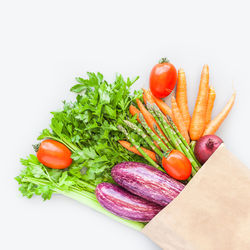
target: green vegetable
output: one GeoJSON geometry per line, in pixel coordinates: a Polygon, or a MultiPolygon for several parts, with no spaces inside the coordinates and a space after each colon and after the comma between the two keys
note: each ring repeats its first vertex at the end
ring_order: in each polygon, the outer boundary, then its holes
{"type": "Polygon", "coordinates": [[[125,134],[125,135],[132,145],[136,147],[136,148],[141,154],[150,164],[156,168],[161,171],[163,171],[163,169],[155,162],[141,149],[140,145],[138,145],[138,144],[132,137],[131,138],[129,134],[123,126],[119,125],[118,124],[118,128],[121,132],[125,134]]]}
{"type": "Polygon", "coordinates": [[[196,141],[192,141],[189,145],[191,150],[192,150],[192,151],[194,155],[194,150],[196,143],[196,141]]]}
{"type": "Polygon", "coordinates": [[[170,116],[167,116],[167,118],[170,124],[176,133],[178,137],[179,137],[186,148],[187,149],[189,153],[196,162],[199,168],[201,166],[197,159],[196,158],[193,151],[190,147],[186,140],[185,139],[179,131],[173,121],[170,116]]]}
{"type": "Polygon", "coordinates": [[[149,111],[153,116],[157,123],[160,127],[162,131],[166,137],[166,138],[164,137],[159,129],[154,123],[153,127],[156,132],[164,143],[168,148],[169,149],[173,149],[173,148],[170,142],[170,137],[168,135],[167,130],[166,132],[165,128],[160,120],[154,111],[152,106],[148,101],[147,106],[147,107],[149,111]]]}
{"type": "Polygon", "coordinates": [[[168,135],[175,149],[176,149],[183,153],[190,161],[192,165],[192,175],[195,175],[199,168],[199,167],[196,161],[189,151],[185,146],[176,132],[177,130],[178,134],[179,132],[172,121],[172,125],[174,125],[174,127],[172,128],[166,121],[164,118],[163,114],[160,110],[156,105],[153,105],[152,107],[155,113],[158,117],[162,123],[165,129],[168,133],[168,135]],[[176,128],[176,131],[173,128],[176,128]]]}
{"type": "Polygon", "coordinates": [[[141,120],[142,125],[147,132],[151,137],[159,146],[163,152],[163,153],[168,151],[169,149],[167,147],[161,140],[151,129],[147,124],[142,114],[140,112],[139,116],[140,122],[141,120]]]}
{"type": "Polygon", "coordinates": [[[131,123],[130,121],[124,120],[124,123],[133,130],[145,140],[155,153],[159,155],[162,159],[163,155],[163,154],[161,150],[156,147],[156,146],[147,134],[140,128],[135,124],[131,123]]]}
{"type": "Polygon", "coordinates": [[[135,229],[140,231],[144,227],[143,223],[136,222],[123,219],[111,213],[105,209],[101,206],[96,198],[95,194],[93,194],[95,187],[89,184],[69,175],[67,171],[64,171],[56,169],[49,169],[40,163],[34,155],[30,155],[27,159],[21,159],[22,164],[26,167],[16,179],[21,185],[20,190],[25,197],[31,198],[33,194],[40,195],[45,199],[50,199],[52,193],[56,193],[61,194],[78,201],[122,223],[135,229]]]}
{"type": "MultiPolygon", "coordinates": [[[[31,155],[26,159],[20,160],[24,168],[16,179],[20,185],[20,190],[23,195],[30,198],[34,195],[41,195],[45,200],[51,198],[52,193],[62,193],[72,198],[88,204],[100,211],[107,214],[107,211],[100,208],[95,198],[94,191],[96,186],[102,182],[113,182],[111,175],[111,168],[118,163],[125,161],[133,161],[146,163],[145,159],[130,152],[119,145],[118,140],[122,140],[126,137],[116,127],[126,119],[134,122],[136,118],[132,118],[128,110],[129,105],[138,98],[142,99],[142,91],[135,91],[132,95],[130,92],[131,85],[135,82],[128,79],[125,81],[122,76],[118,75],[112,85],[106,82],[101,74],[88,73],[88,79],[76,78],[78,83],[71,88],[71,91],[78,94],[74,102],[63,102],[63,108],[61,111],[51,112],[53,116],[51,120],[50,129],[44,129],[38,139],[50,138],[63,143],[72,151],[73,164],[67,170],[62,170],[50,169],[39,163],[35,155],[31,155]]],[[[134,132],[129,135],[138,143],[143,146],[147,146],[144,140],[134,132]]],[[[117,219],[136,228],[142,228],[143,224],[126,221],[117,217],[117,219]]],[[[111,213],[110,217],[115,217],[111,213]]]]}

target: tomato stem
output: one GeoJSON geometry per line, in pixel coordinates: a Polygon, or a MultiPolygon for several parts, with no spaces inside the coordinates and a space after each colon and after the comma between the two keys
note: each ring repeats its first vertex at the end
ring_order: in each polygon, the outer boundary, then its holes
{"type": "Polygon", "coordinates": [[[164,157],[167,158],[172,151],[172,149],[169,150],[165,152],[164,153],[164,157]]]}
{"type": "Polygon", "coordinates": [[[33,144],[32,146],[35,152],[38,152],[40,145],[40,143],[36,144],[33,144]]]}
{"type": "Polygon", "coordinates": [[[162,58],[159,60],[159,64],[165,63],[169,63],[169,60],[165,57],[166,58],[162,58]]]}

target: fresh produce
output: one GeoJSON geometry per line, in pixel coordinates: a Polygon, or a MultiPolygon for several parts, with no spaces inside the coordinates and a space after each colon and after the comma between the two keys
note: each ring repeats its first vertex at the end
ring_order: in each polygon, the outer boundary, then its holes
{"type": "Polygon", "coordinates": [[[206,125],[206,116],[208,99],[209,83],[209,70],[208,65],[204,65],[201,75],[199,90],[196,102],[191,121],[189,133],[190,133],[190,138],[193,140],[197,140],[203,135],[206,125]]]}
{"type": "MultiPolygon", "coordinates": [[[[151,137],[152,141],[156,142],[162,152],[167,152],[174,148],[185,154],[190,161],[192,165],[192,175],[194,176],[196,172],[197,172],[199,168],[199,164],[189,146],[174,124],[170,117],[166,118],[154,102],[153,106],[148,101],[147,106],[149,111],[153,118],[152,120],[151,126],[153,126],[154,131],[150,128],[146,121],[141,113],[139,115],[140,122],[147,134],[151,137]],[[167,122],[168,118],[171,125],[171,127],[167,122]],[[160,126],[161,130],[158,129],[158,126],[160,126]],[[182,142],[185,141],[185,143],[182,142]]],[[[162,171],[158,164],[152,161],[152,160],[142,149],[140,145],[130,138],[129,139],[129,134],[123,127],[119,126],[119,130],[123,132],[126,136],[129,141],[141,154],[151,165],[156,167],[158,170],[162,171]]],[[[146,141],[156,153],[156,158],[158,162],[162,162],[163,153],[158,153],[159,150],[155,151],[155,150],[152,146],[153,143],[149,141],[149,139],[141,129],[138,129],[138,127],[124,120],[124,123],[130,128],[131,128],[146,141]]],[[[141,102],[138,103],[142,106],[141,102]]]]}
{"type": "Polygon", "coordinates": [[[197,158],[201,164],[204,164],[215,151],[220,145],[223,141],[221,138],[215,135],[206,135],[202,137],[196,142],[196,144],[194,150],[194,152],[197,158]]]}
{"type": "MultiPolygon", "coordinates": [[[[128,127],[133,129],[136,133],[142,137],[156,154],[155,154],[157,162],[163,163],[163,157],[165,153],[175,149],[184,154],[190,162],[192,166],[191,175],[194,176],[201,166],[201,164],[196,158],[194,151],[195,140],[197,140],[204,134],[212,134],[216,131],[230,111],[234,103],[235,97],[235,93],[221,113],[213,120],[207,124],[211,117],[215,96],[215,91],[213,87],[209,86],[209,70],[207,65],[204,65],[201,76],[199,91],[196,102],[194,113],[190,123],[190,118],[187,101],[187,91],[186,80],[184,70],[180,69],[178,73],[179,88],[177,92],[179,105],[174,96],[171,97],[172,111],[169,112],[168,107],[161,99],[154,97],[149,90],[143,89],[144,94],[143,96],[144,102],[148,108],[146,109],[141,101],[137,99],[137,104],[141,112],[139,115],[139,120],[146,134],[148,134],[152,141],[149,140],[142,131],[137,129],[135,124],[132,124],[125,121],[124,122],[128,127]],[[187,125],[189,123],[191,124],[188,132],[187,125]],[[151,146],[156,143],[158,148],[151,146]],[[183,107],[182,112],[179,106],[183,107]],[[185,114],[185,119],[183,118],[183,114],[185,114]],[[191,137],[192,141],[190,144],[190,138],[191,137]],[[170,113],[171,116],[167,114],[170,113]]],[[[175,176],[175,178],[179,179],[184,177],[175,176]]],[[[141,147],[138,143],[137,147],[141,147]]],[[[135,141],[133,145],[136,145],[135,141]]],[[[150,162],[147,158],[143,157],[146,159],[150,162]]]]}
{"type": "Polygon", "coordinates": [[[96,191],[96,196],[100,204],[106,209],[112,213],[122,218],[142,222],[148,222],[158,213],[162,210],[162,207],[154,203],[150,202],[135,195],[130,193],[124,189],[113,184],[109,183],[102,183],[97,186],[96,191]]]}
{"type": "Polygon", "coordinates": [[[208,125],[211,120],[212,110],[213,110],[214,102],[216,97],[216,93],[214,88],[210,86],[209,88],[208,101],[206,115],[206,125],[208,125]]]}
{"type": "Polygon", "coordinates": [[[136,117],[138,121],[139,122],[140,122],[139,117],[140,110],[139,110],[134,106],[131,104],[129,108],[129,112],[130,112],[132,116],[136,116],[136,117]]]}
{"type": "MultiPolygon", "coordinates": [[[[142,125],[146,131],[146,133],[148,133],[155,142],[159,145],[160,149],[164,152],[168,150],[168,148],[162,141],[159,137],[159,135],[157,136],[151,129],[147,124],[142,114],[140,114],[139,117],[142,124],[142,125]]],[[[155,128],[157,129],[156,125],[155,128]]]]}
{"type": "Polygon", "coordinates": [[[71,155],[72,154],[70,150],[63,144],[54,140],[48,139],[43,141],[38,145],[37,157],[39,161],[40,162],[47,167],[55,169],[64,169],[70,166],[72,162],[71,155]]]}
{"type": "Polygon", "coordinates": [[[190,122],[191,122],[191,118],[188,107],[187,90],[187,86],[185,73],[183,69],[181,67],[178,71],[177,83],[176,94],[176,100],[178,107],[180,110],[187,130],[189,130],[190,122]]]}
{"type": "MultiPolygon", "coordinates": [[[[160,120],[165,129],[165,133],[166,133],[170,143],[171,143],[173,147],[172,148],[176,149],[185,154],[190,161],[192,165],[192,175],[195,175],[199,168],[199,165],[196,160],[194,155],[191,151],[189,146],[183,137],[180,133],[170,117],[168,115],[167,119],[171,125],[171,126],[166,122],[165,118],[159,109],[156,105],[153,105],[152,107],[155,114],[160,120]]],[[[163,151],[167,152],[169,148],[163,151]]]]}
{"type": "Polygon", "coordinates": [[[196,146],[196,141],[192,141],[189,145],[190,148],[192,152],[194,152],[195,144],[196,146]]]}
{"type": "Polygon", "coordinates": [[[140,222],[148,222],[165,206],[175,198],[186,186],[177,180],[188,182],[223,141],[220,138],[211,134],[215,133],[230,111],[235,101],[235,92],[224,109],[211,122],[211,117],[215,96],[215,90],[209,84],[209,72],[207,64],[203,67],[198,95],[192,119],[189,114],[187,98],[187,85],[184,70],[180,69],[178,73],[178,81],[176,97],[171,97],[171,109],[161,98],[169,95],[175,86],[177,75],[174,65],[163,61],[152,69],[150,80],[150,90],[143,89],[130,94],[130,88],[135,81],[124,80],[119,74],[113,84],[106,82],[101,74],[88,73],[88,79],[75,78],[79,82],[70,89],[78,95],[73,102],[63,102],[63,110],[52,113],[50,129],[44,129],[38,139],[43,141],[39,144],[37,155],[32,155],[20,161],[24,167],[16,179],[20,185],[19,189],[25,197],[31,198],[34,194],[42,196],[44,200],[49,199],[53,193],[62,194],[89,206],[123,223],[141,231],[145,224],[140,222]],[[151,166],[144,164],[148,162],[151,166]]]}
{"type": "Polygon", "coordinates": [[[188,144],[190,143],[190,139],[188,134],[188,130],[185,123],[182,115],[176,101],[174,96],[172,96],[171,99],[172,109],[173,117],[173,121],[176,126],[180,132],[183,137],[184,137],[188,144]]]}
{"type": "Polygon", "coordinates": [[[171,108],[162,100],[161,99],[154,96],[153,97],[156,104],[165,116],[167,116],[167,115],[171,117],[172,119],[173,117],[173,116],[171,108]]]}
{"type": "Polygon", "coordinates": [[[159,136],[163,143],[164,144],[166,145],[168,149],[172,149],[173,148],[170,142],[169,141],[168,136],[164,134],[161,133],[161,132],[155,124],[154,123],[154,127],[156,132],[159,136]]]}
{"type": "MultiPolygon", "coordinates": [[[[34,154],[20,161],[24,166],[20,174],[16,179],[20,185],[20,190],[23,195],[30,198],[34,195],[41,195],[45,200],[51,198],[52,193],[61,193],[88,205],[91,204],[92,207],[128,225],[138,229],[143,227],[143,224],[133,222],[124,220],[108,212],[100,206],[94,194],[95,188],[99,183],[106,182],[113,182],[111,175],[111,170],[114,165],[123,161],[148,162],[142,157],[134,154],[121,146],[118,141],[124,139],[124,134],[117,129],[117,125],[126,119],[135,122],[136,118],[131,118],[129,111],[129,106],[138,98],[142,99],[142,91],[136,91],[130,94],[130,87],[134,82],[129,79],[124,80],[119,74],[112,85],[105,81],[100,73],[88,73],[88,78],[77,78],[78,83],[71,88],[71,91],[78,94],[74,102],[63,102],[63,110],[51,113],[53,116],[51,120],[50,129],[44,129],[38,140],[51,139],[63,143],[72,152],[72,156],[73,161],[67,170],[51,169],[46,167],[40,163],[34,154]]],[[[144,148],[148,147],[144,140],[134,132],[129,135],[144,148]]]]}
{"type": "MultiPolygon", "coordinates": [[[[132,144],[126,141],[119,141],[119,142],[123,147],[132,152],[138,155],[142,156],[142,154],[135,148],[137,147],[130,145],[132,144]]],[[[153,161],[157,162],[156,155],[156,153],[145,148],[141,147],[141,148],[153,161]]]]}
{"type": "Polygon", "coordinates": [[[161,167],[153,160],[152,159],[140,146],[139,147],[135,140],[131,137],[124,127],[123,127],[120,125],[118,125],[117,128],[122,132],[123,132],[126,137],[131,143],[139,152],[151,165],[158,169],[162,171],[161,167]]]}
{"type": "Polygon", "coordinates": [[[162,206],[165,206],[171,202],[183,189],[184,185],[170,177],[166,174],[158,170],[151,166],[142,163],[130,162],[123,162],[113,167],[111,173],[113,178],[115,182],[124,188],[132,193],[137,195],[147,200],[158,204],[162,206]]]}
{"type": "Polygon", "coordinates": [[[159,64],[156,64],[153,68],[150,75],[150,89],[153,95],[158,98],[164,98],[170,94],[174,88],[176,83],[177,77],[177,73],[175,67],[165,58],[164,58],[160,60],[159,64]]]}
{"type": "MultiPolygon", "coordinates": [[[[144,106],[138,98],[136,101],[141,113],[143,116],[145,120],[148,125],[154,132],[155,134],[156,132],[154,128],[154,124],[156,124],[156,125],[160,130],[158,123],[157,125],[156,121],[152,115],[144,106]]],[[[161,132],[162,134],[162,131],[161,132]]]]}
{"type": "Polygon", "coordinates": [[[222,123],[228,115],[234,104],[236,96],[236,93],[234,93],[222,111],[208,124],[205,130],[203,135],[205,135],[214,134],[218,129],[222,123]]]}
{"type": "Polygon", "coordinates": [[[163,157],[162,161],[162,165],[168,175],[177,180],[185,180],[189,178],[191,174],[192,170],[192,166],[190,162],[186,156],[184,154],[177,150],[171,150],[167,155],[163,157]]]}
{"type": "Polygon", "coordinates": [[[163,157],[163,154],[158,145],[158,148],[155,144],[155,142],[151,141],[150,137],[140,128],[135,124],[127,120],[124,120],[124,123],[130,128],[136,132],[134,133],[136,133],[141,136],[152,149],[153,151],[161,157],[163,157]]]}
{"type": "Polygon", "coordinates": [[[156,103],[155,102],[153,96],[150,91],[151,90],[147,90],[143,88],[143,99],[145,104],[147,104],[148,101],[150,104],[156,103]]]}

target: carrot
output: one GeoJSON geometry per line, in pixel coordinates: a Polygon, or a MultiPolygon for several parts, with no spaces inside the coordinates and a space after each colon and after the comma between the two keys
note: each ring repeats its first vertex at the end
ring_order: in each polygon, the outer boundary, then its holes
{"type": "Polygon", "coordinates": [[[161,137],[157,134],[157,133],[154,128],[154,124],[155,124],[163,136],[166,138],[165,134],[163,132],[153,116],[144,106],[139,99],[136,99],[137,104],[145,120],[148,125],[159,138],[161,137]]]}
{"type": "Polygon", "coordinates": [[[150,91],[143,88],[142,88],[144,93],[143,96],[144,103],[147,104],[148,101],[150,104],[156,103],[155,102],[153,98],[152,93],[150,91]]]}
{"type": "Polygon", "coordinates": [[[137,121],[140,122],[139,116],[140,110],[139,110],[134,106],[131,104],[129,108],[129,111],[133,117],[135,114],[137,117],[137,121]]]}
{"type": "Polygon", "coordinates": [[[149,127],[155,132],[154,127],[153,129],[153,124],[156,123],[156,122],[153,116],[152,115],[145,107],[141,102],[139,99],[136,99],[137,104],[140,110],[140,111],[142,114],[149,127]]]}
{"type": "Polygon", "coordinates": [[[176,101],[179,108],[181,112],[185,125],[188,131],[190,125],[191,119],[191,117],[189,113],[187,95],[187,86],[185,73],[183,69],[181,67],[178,71],[177,85],[176,94],[176,101]]]}
{"type": "MultiPolygon", "coordinates": [[[[132,152],[140,156],[142,156],[142,155],[136,148],[136,147],[130,145],[132,144],[126,141],[119,141],[120,144],[125,148],[131,152],[132,152]]],[[[141,147],[141,148],[150,158],[156,162],[157,162],[156,157],[156,156],[155,152],[149,150],[145,148],[141,147]]]]}
{"type": "Polygon", "coordinates": [[[164,114],[165,115],[169,115],[172,119],[173,117],[173,116],[171,108],[162,100],[161,99],[154,96],[153,96],[154,95],[150,92],[154,100],[156,104],[159,108],[164,114]]]}
{"type": "Polygon", "coordinates": [[[174,96],[172,96],[171,99],[172,110],[173,116],[173,121],[176,126],[183,137],[184,137],[188,144],[190,143],[190,139],[188,133],[188,131],[184,122],[184,120],[181,113],[174,96]]]}
{"type": "Polygon", "coordinates": [[[157,148],[161,150],[160,146],[158,145],[156,141],[153,141],[153,142],[157,148]]]}
{"type": "Polygon", "coordinates": [[[209,84],[209,70],[208,65],[204,65],[202,70],[199,88],[199,90],[193,114],[191,121],[189,133],[192,140],[197,140],[201,137],[204,132],[206,125],[205,120],[206,122],[206,115],[208,98],[209,84]]]}
{"type": "Polygon", "coordinates": [[[216,97],[216,93],[214,88],[210,86],[209,88],[208,101],[206,115],[206,125],[208,125],[211,120],[212,110],[213,110],[214,102],[216,97]]]}
{"type": "Polygon", "coordinates": [[[222,123],[228,115],[234,104],[236,96],[236,93],[234,93],[222,111],[211,121],[210,122],[207,126],[203,135],[205,135],[214,134],[218,129],[222,123]]]}

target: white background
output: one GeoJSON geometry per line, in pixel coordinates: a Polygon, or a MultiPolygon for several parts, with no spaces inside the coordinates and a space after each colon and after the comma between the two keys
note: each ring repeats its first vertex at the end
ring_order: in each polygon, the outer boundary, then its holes
{"type": "Polygon", "coordinates": [[[64,249],[155,250],[160,249],[140,233],[126,227],[70,199],[60,196],[53,196],[52,200],[44,202],[38,197],[27,200],[17,191],[18,185],[13,179],[20,171],[19,159],[33,152],[31,147],[42,129],[48,126],[50,119],[49,112],[60,108],[62,100],[72,98],[69,90],[74,82],[74,77],[85,75],[86,71],[102,72],[108,80],[112,80],[117,72],[133,77],[140,75],[137,87],[148,84],[148,76],[153,65],[163,56],[167,56],[177,68],[181,66],[185,69],[188,81],[190,112],[193,108],[202,66],[206,63],[210,65],[211,84],[215,87],[217,94],[214,112],[216,114],[221,110],[233,92],[233,87],[237,92],[237,101],[232,111],[218,133],[224,140],[228,148],[233,152],[246,164],[250,167],[249,152],[249,111],[250,103],[249,92],[250,77],[249,70],[250,66],[249,7],[248,1],[129,1],[56,1],[50,0],[36,1],[32,0],[14,1],[1,1],[0,12],[1,37],[0,42],[0,126],[1,130],[0,219],[1,238],[0,249],[40,250],[64,249]]]}

